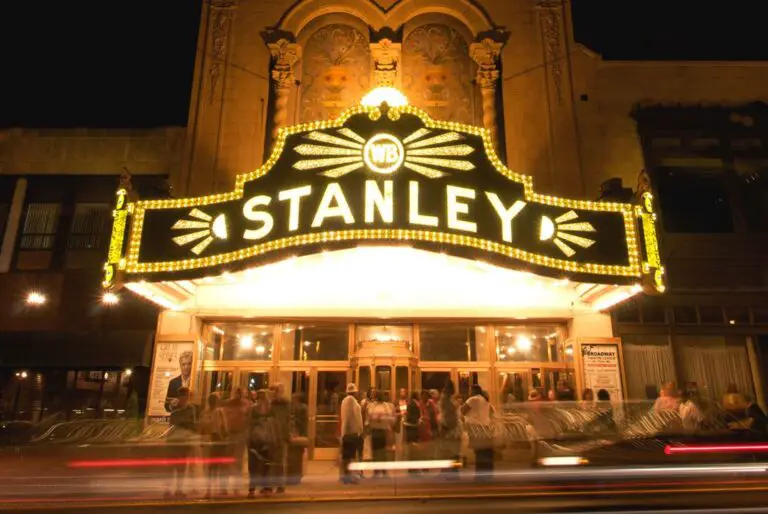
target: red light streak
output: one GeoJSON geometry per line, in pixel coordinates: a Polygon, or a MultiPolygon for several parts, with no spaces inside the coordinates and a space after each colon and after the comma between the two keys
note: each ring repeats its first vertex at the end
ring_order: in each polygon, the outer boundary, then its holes
{"type": "Polygon", "coordinates": [[[68,468],[110,468],[133,467],[161,467],[176,466],[190,464],[231,464],[235,462],[234,457],[217,457],[215,458],[180,458],[148,459],[126,459],[104,460],[76,461],[72,461],[68,463],[68,468]]]}
{"type": "Polygon", "coordinates": [[[663,452],[668,455],[679,454],[693,454],[697,453],[701,454],[712,453],[738,453],[761,452],[768,452],[768,444],[725,444],[721,445],[706,445],[684,446],[673,446],[667,445],[663,452]]]}

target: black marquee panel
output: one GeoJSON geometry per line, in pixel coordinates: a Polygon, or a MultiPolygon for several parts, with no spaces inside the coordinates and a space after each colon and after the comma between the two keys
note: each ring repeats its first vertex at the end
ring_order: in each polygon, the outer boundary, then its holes
{"type": "MultiPolygon", "coordinates": [[[[309,124],[282,129],[273,154],[261,169],[239,177],[233,192],[205,197],[165,200],[146,200],[124,204],[129,223],[115,223],[112,243],[123,251],[110,252],[106,287],[119,275],[126,281],[142,279],[151,281],[201,277],[253,266],[291,256],[368,244],[404,244],[552,276],[616,284],[637,283],[653,273],[645,262],[640,205],[560,199],[534,193],[531,179],[506,169],[493,152],[485,129],[432,120],[413,107],[389,108],[384,104],[380,107],[356,107],[335,121],[309,124]]],[[[127,216],[116,211],[116,221],[127,216]]]]}

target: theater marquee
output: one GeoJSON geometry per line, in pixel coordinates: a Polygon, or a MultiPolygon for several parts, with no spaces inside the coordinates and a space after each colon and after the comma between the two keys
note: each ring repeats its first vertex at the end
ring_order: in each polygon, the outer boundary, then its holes
{"type": "Polygon", "coordinates": [[[359,106],[348,111],[337,120],[310,123],[281,130],[272,155],[260,169],[238,177],[233,191],[204,197],[120,202],[116,215],[104,286],[111,287],[119,274],[126,280],[163,280],[199,277],[243,268],[296,255],[368,244],[402,244],[557,277],[568,277],[586,281],[623,284],[642,282],[650,289],[663,290],[663,267],[659,261],[651,199],[645,205],[571,200],[535,193],[531,178],[509,171],[494,153],[486,130],[456,123],[434,121],[412,106],[392,107],[383,104],[379,107],[359,106]]]}

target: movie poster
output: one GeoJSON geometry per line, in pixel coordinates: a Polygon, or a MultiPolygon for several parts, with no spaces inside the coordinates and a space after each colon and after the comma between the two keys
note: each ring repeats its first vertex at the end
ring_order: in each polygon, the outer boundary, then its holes
{"type": "Polygon", "coordinates": [[[603,343],[599,344],[582,344],[581,348],[584,379],[584,387],[592,390],[596,396],[599,389],[605,389],[610,395],[612,401],[619,401],[623,399],[620,364],[619,348],[617,344],[603,343]]]}
{"type": "Polygon", "coordinates": [[[191,386],[191,379],[194,366],[194,342],[163,342],[156,345],[153,364],[151,388],[147,411],[147,416],[155,419],[168,417],[177,397],[179,388],[191,386]]]}

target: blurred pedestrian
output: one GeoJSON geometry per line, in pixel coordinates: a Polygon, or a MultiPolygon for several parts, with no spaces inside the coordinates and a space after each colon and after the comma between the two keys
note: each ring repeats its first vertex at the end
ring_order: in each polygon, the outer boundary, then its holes
{"type": "Polygon", "coordinates": [[[226,482],[222,477],[222,470],[226,467],[222,461],[227,457],[228,451],[227,441],[228,437],[228,430],[224,411],[219,405],[219,396],[214,392],[207,398],[207,407],[201,412],[198,428],[204,447],[205,466],[207,483],[205,499],[211,499],[211,489],[215,489],[217,485],[222,495],[226,495],[226,482]]]}
{"type": "MultiPolygon", "coordinates": [[[[376,391],[374,395],[373,402],[370,406],[369,411],[369,427],[371,440],[372,458],[374,462],[379,463],[388,461],[388,449],[391,443],[392,437],[392,433],[393,415],[392,410],[383,399],[384,394],[380,391],[376,391]]],[[[386,476],[385,470],[374,470],[374,477],[382,477],[386,476]]]]}
{"type": "Polygon", "coordinates": [[[274,454],[274,448],[277,442],[277,438],[274,415],[272,411],[268,390],[263,389],[256,392],[256,402],[252,407],[249,414],[249,439],[248,462],[249,479],[248,498],[254,498],[256,488],[260,486],[260,494],[267,495],[272,493],[270,474],[272,461],[274,454]]]}
{"type": "Polygon", "coordinates": [[[301,393],[296,393],[292,394],[291,408],[290,431],[291,437],[288,448],[287,469],[287,475],[288,483],[292,485],[296,485],[300,484],[303,476],[303,470],[305,449],[309,446],[308,433],[308,408],[301,393]]]}
{"type": "Polygon", "coordinates": [[[356,458],[363,433],[363,423],[361,409],[359,404],[355,396],[357,393],[357,386],[353,383],[349,383],[346,388],[346,396],[342,402],[340,407],[341,435],[341,454],[340,481],[345,484],[356,484],[360,482],[350,474],[349,467],[352,461],[356,458]]]}
{"type": "Polygon", "coordinates": [[[491,419],[491,405],[484,396],[481,386],[473,383],[471,390],[471,396],[462,407],[462,413],[465,417],[470,446],[475,451],[475,481],[481,481],[489,480],[493,473],[495,456],[493,431],[491,419]]]}
{"type": "Polygon", "coordinates": [[[231,466],[226,488],[231,488],[234,495],[242,484],[244,464],[246,460],[248,441],[249,414],[252,404],[242,388],[236,388],[233,397],[224,402],[224,412],[227,422],[227,426],[229,433],[229,449],[234,460],[231,466]]]}
{"type": "MultiPolygon", "coordinates": [[[[419,426],[421,419],[421,412],[419,406],[419,393],[414,391],[411,395],[410,399],[406,406],[405,414],[403,420],[403,443],[404,441],[403,456],[404,460],[412,462],[418,458],[419,426]]],[[[416,469],[411,467],[408,473],[417,473],[416,469]]]]}
{"type": "Polygon", "coordinates": [[[461,426],[459,416],[459,407],[455,395],[456,391],[453,383],[450,379],[445,385],[441,394],[439,402],[440,406],[439,413],[439,458],[453,461],[454,467],[443,471],[452,479],[457,479],[459,471],[458,465],[461,459],[461,451],[462,437],[461,426]]]}
{"type": "Polygon", "coordinates": [[[290,429],[290,416],[291,406],[289,401],[285,394],[285,388],[283,384],[277,383],[272,386],[271,391],[272,397],[271,408],[275,422],[275,430],[276,438],[273,450],[271,470],[272,483],[274,487],[274,492],[281,494],[285,492],[286,480],[286,464],[288,448],[291,436],[290,429]]]}
{"type": "Polygon", "coordinates": [[[196,435],[198,417],[197,408],[190,403],[190,390],[186,387],[181,387],[176,392],[176,397],[171,409],[169,423],[172,428],[166,439],[168,453],[172,463],[169,483],[164,494],[166,498],[171,497],[171,489],[173,489],[175,478],[175,488],[174,497],[179,498],[186,498],[184,491],[184,485],[189,457],[199,440],[196,435]]]}

